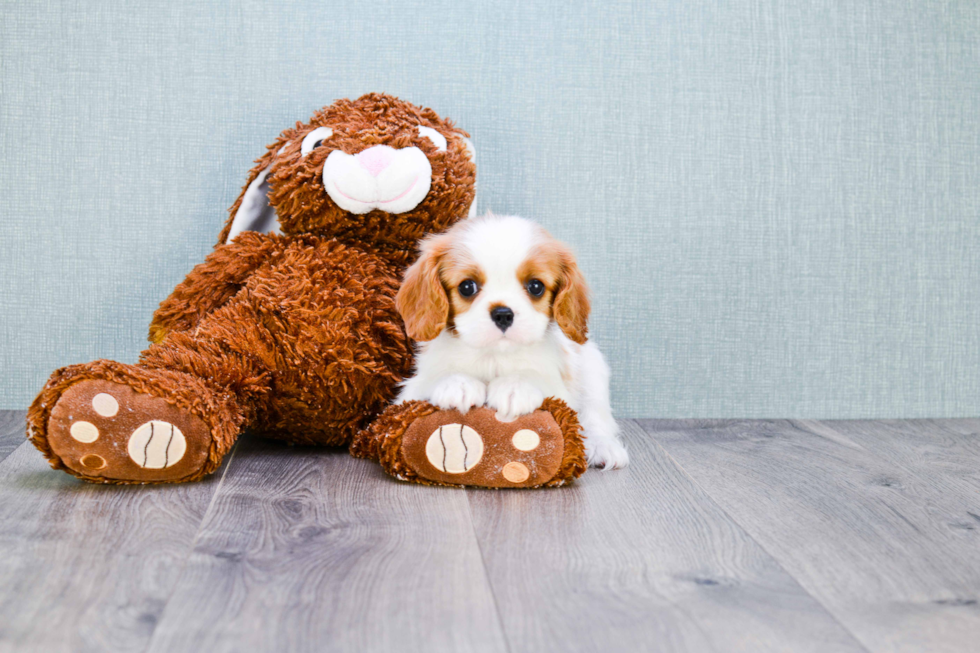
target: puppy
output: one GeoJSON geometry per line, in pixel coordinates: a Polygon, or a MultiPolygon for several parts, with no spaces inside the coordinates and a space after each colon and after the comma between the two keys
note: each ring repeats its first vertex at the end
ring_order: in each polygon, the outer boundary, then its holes
{"type": "Polygon", "coordinates": [[[463,412],[483,404],[496,410],[500,419],[507,421],[536,410],[547,396],[559,397],[578,413],[590,466],[612,469],[628,465],[628,456],[611,413],[609,395],[609,368],[595,344],[587,340],[587,321],[590,309],[588,289],[571,251],[538,225],[521,217],[488,215],[465,220],[444,233],[425,238],[420,244],[420,258],[408,269],[395,301],[410,337],[419,342],[415,375],[403,383],[397,401],[424,400],[445,409],[455,408],[463,412]]]}

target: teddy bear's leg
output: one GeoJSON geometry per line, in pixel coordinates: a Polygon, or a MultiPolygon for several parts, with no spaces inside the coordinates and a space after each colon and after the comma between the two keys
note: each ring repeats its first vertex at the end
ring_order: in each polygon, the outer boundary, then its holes
{"type": "Polygon", "coordinates": [[[352,455],[379,461],[387,472],[400,479],[429,484],[502,488],[556,486],[569,482],[583,473],[586,467],[583,443],[576,414],[561,400],[548,398],[539,410],[510,422],[499,421],[491,408],[477,408],[462,414],[455,410],[442,410],[426,402],[414,401],[389,407],[369,428],[361,432],[350,446],[352,455]]]}
{"type": "Polygon", "coordinates": [[[263,397],[268,393],[268,374],[259,362],[232,349],[218,337],[175,332],[163,343],[146,349],[138,366],[103,360],[56,370],[28,413],[29,436],[55,467],[89,481],[117,483],[174,482],[196,480],[214,471],[244,428],[253,420],[263,397]]]}

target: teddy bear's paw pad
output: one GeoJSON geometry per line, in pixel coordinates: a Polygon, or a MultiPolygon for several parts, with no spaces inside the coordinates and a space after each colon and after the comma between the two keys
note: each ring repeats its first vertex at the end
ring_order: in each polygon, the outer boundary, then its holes
{"type": "Polygon", "coordinates": [[[419,419],[408,428],[402,438],[401,449],[405,462],[420,478],[445,484],[484,487],[536,487],[548,482],[558,473],[564,452],[564,438],[552,415],[545,411],[537,411],[508,422],[500,422],[491,409],[477,408],[462,414],[454,410],[438,411],[419,419]]]}
{"type": "Polygon", "coordinates": [[[93,379],[73,384],[60,397],[52,410],[48,426],[48,441],[54,453],[72,470],[94,480],[100,479],[135,482],[176,481],[196,474],[206,463],[211,440],[209,428],[197,416],[172,405],[162,398],[138,393],[126,385],[105,380],[93,379]]]}
{"type": "Polygon", "coordinates": [[[127,449],[130,458],[139,466],[146,469],[163,469],[177,464],[182,458],[186,451],[186,439],[178,427],[165,421],[151,420],[135,430],[130,437],[127,449]]]}
{"type": "Polygon", "coordinates": [[[441,472],[452,474],[459,474],[469,471],[479,463],[484,451],[483,441],[479,434],[470,427],[459,424],[448,424],[437,428],[429,437],[426,444],[426,458],[432,466],[441,472]]]}

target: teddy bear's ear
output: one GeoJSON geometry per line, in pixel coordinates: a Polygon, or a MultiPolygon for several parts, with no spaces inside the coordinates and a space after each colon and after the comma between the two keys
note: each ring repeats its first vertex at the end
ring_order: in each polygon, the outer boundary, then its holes
{"type": "Polygon", "coordinates": [[[232,215],[227,222],[219,237],[219,244],[229,243],[243,231],[254,231],[262,233],[280,233],[279,224],[275,210],[268,202],[269,184],[267,180],[271,165],[276,156],[290,144],[288,140],[277,150],[271,150],[258,161],[258,165],[251,171],[247,185],[231,210],[232,215]]]}
{"type": "Polygon", "coordinates": [[[247,187],[243,194],[238,208],[231,222],[225,242],[230,242],[243,231],[255,231],[265,233],[280,233],[278,221],[274,208],[270,206],[268,199],[269,184],[266,180],[269,170],[265,169],[259,173],[256,177],[247,187]]]}

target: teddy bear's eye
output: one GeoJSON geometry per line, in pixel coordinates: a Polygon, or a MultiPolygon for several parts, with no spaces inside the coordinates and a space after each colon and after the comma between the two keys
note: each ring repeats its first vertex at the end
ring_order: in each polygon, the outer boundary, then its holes
{"type": "Polygon", "coordinates": [[[301,152],[302,156],[306,156],[315,148],[320,146],[323,142],[331,137],[333,133],[331,129],[326,127],[320,127],[315,129],[305,136],[301,145],[301,152]]]}
{"type": "Polygon", "coordinates": [[[437,151],[444,152],[447,148],[447,140],[444,136],[434,129],[429,127],[419,126],[418,131],[419,135],[427,138],[436,146],[437,151]]]}

